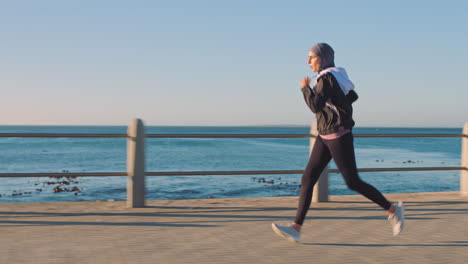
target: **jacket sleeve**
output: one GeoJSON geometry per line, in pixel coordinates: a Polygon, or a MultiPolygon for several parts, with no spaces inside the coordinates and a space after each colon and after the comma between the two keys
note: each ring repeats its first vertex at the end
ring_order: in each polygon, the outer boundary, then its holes
{"type": "Polygon", "coordinates": [[[329,87],[326,87],[328,82],[325,81],[324,78],[317,79],[317,83],[316,88],[312,89],[308,86],[301,89],[303,93],[305,101],[308,106],[312,111],[313,113],[317,113],[321,111],[325,105],[330,96],[329,93],[329,87]]]}
{"type": "Polygon", "coordinates": [[[350,103],[354,103],[358,98],[358,96],[356,92],[352,90],[346,95],[346,96],[350,103]]]}

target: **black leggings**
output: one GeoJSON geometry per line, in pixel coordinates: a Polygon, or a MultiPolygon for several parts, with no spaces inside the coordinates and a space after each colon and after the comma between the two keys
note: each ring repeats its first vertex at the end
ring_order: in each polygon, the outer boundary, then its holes
{"type": "Polygon", "coordinates": [[[298,209],[295,221],[296,224],[302,225],[311,203],[313,188],[319,178],[321,173],[328,163],[333,158],[348,187],[353,190],[358,192],[370,200],[376,203],[386,210],[390,209],[391,203],[375,188],[369,184],[361,180],[358,175],[356,164],[352,133],[350,132],[336,139],[328,140],[323,139],[319,136],[316,138],[308,164],[302,177],[301,190],[298,209]]]}

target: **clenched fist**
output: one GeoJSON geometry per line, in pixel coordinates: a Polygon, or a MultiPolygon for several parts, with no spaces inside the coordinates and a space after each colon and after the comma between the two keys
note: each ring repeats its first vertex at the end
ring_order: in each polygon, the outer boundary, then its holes
{"type": "Polygon", "coordinates": [[[309,86],[311,79],[309,77],[305,77],[305,78],[301,80],[300,84],[301,88],[305,88],[305,87],[309,86]]]}

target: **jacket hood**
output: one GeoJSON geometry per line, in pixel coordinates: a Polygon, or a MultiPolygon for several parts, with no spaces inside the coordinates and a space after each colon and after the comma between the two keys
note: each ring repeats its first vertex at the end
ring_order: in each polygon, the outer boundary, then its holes
{"type": "Polygon", "coordinates": [[[347,74],[345,69],[341,67],[329,67],[319,72],[317,76],[314,85],[314,89],[317,84],[317,80],[322,76],[328,73],[334,74],[333,75],[338,82],[339,85],[344,94],[346,95],[350,92],[349,91],[353,90],[355,86],[349,78],[347,74]]]}

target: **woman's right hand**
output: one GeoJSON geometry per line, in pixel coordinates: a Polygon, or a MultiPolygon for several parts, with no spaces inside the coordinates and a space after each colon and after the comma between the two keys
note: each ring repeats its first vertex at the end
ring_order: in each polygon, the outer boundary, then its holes
{"type": "Polygon", "coordinates": [[[305,78],[301,80],[300,84],[301,88],[304,88],[309,86],[310,84],[311,79],[309,77],[305,77],[305,78]]]}

